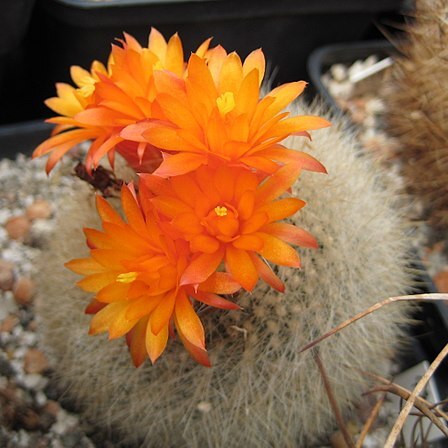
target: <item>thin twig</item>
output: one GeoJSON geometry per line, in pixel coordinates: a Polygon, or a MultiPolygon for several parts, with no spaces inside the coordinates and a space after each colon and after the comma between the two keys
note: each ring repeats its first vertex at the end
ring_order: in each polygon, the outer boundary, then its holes
{"type": "Polygon", "coordinates": [[[362,448],[364,440],[370,431],[372,426],[376,420],[378,416],[380,409],[383,404],[387,394],[384,393],[375,404],[369,416],[364,425],[356,444],[356,448],[362,448]]]}
{"type": "MultiPolygon", "coordinates": [[[[415,404],[414,402],[415,407],[435,425],[448,438],[448,430],[442,422],[437,418],[436,413],[429,408],[424,402],[421,397],[416,397],[415,404]]],[[[395,384],[392,383],[387,385],[376,387],[367,393],[378,392],[389,392],[394,394],[398,396],[404,400],[404,401],[408,400],[411,395],[411,392],[406,390],[395,384]]]]}
{"type": "Polygon", "coordinates": [[[348,431],[341,413],[336,400],[333,394],[330,382],[329,381],[328,376],[321,360],[317,352],[314,355],[314,359],[320,372],[325,389],[339,428],[343,436],[345,441],[350,448],[356,448],[352,440],[348,431]]]}
{"type": "Polygon", "coordinates": [[[448,343],[445,346],[436,358],[431,364],[426,372],[418,382],[401,411],[386,441],[385,448],[393,448],[394,445],[407,417],[413,406],[418,396],[423,390],[436,369],[448,354],[448,343]]]}
{"type": "Polygon", "coordinates": [[[368,315],[389,304],[401,301],[448,301],[448,294],[438,293],[432,294],[420,294],[391,297],[377,303],[365,310],[359,313],[353,317],[345,321],[336,327],[309,343],[299,350],[299,354],[313,347],[329,337],[343,329],[358,320],[368,315]]]}
{"type": "MultiPolygon", "coordinates": [[[[388,385],[392,385],[398,392],[397,394],[405,400],[411,395],[411,391],[379,375],[360,369],[354,368],[364,374],[384,384],[388,385]]],[[[439,402],[434,404],[422,397],[418,397],[417,400],[420,404],[420,402],[425,406],[432,411],[439,417],[444,419],[448,422],[448,415],[442,409],[436,408],[444,402],[439,402]]]]}

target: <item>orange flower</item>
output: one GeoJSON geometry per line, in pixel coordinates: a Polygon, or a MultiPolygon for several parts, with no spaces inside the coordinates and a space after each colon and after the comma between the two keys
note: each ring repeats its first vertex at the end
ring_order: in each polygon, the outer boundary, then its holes
{"type": "Polygon", "coordinates": [[[223,162],[233,165],[245,165],[268,174],[274,173],[281,165],[291,162],[298,162],[303,169],[325,172],[325,168],[315,159],[308,154],[285,148],[280,142],[290,135],[309,135],[307,131],[321,128],[331,125],[328,121],[316,116],[303,116],[289,117],[289,112],[281,112],[286,106],[302,93],[306,85],[303,81],[285,84],[275,89],[260,100],[260,86],[265,72],[265,60],[261,50],[254,51],[242,62],[236,53],[227,54],[221,46],[208,51],[205,59],[193,54],[189,60],[185,79],[177,78],[177,82],[172,82],[173,75],[160,71],[155,78],[158,93],[155,101],[166,119],[144,121],[127,127],[119,134],[124,138],[142,143],[149,143],[174,155],[165,159],[155,173],[160,176],[165,177],[187,173],[203,165],[214,165],[223,162]]]}
{"type": "Polygon", "coordinates": [[[304,201],[290,197],[278,199],[293,184],[300,172],[300,167],[296,163],[283,166],[271,176],[260,183],[260,176],[242,167],[237,168],[224,165],[217,168],[201,167],[191,173],[166,179],[151,174],[141,174],[140,187],[149,189],[153,196],[151,200],[158,212],[164,232],[175,240],[180,238],[188,242],[190,250],[194,255],[180,278],[180,285],[197,285],[208,279],[218,268],[223,260],[230,275],[245,289],[251,292],[260,277],[277,290],[284,291],[283,284],[266,263],[265,260],[285,266],[300,267],[300,260],[298,254],[288,243],[308,247],[317,247],[316,241],[308,232],[289,224],[276,222],[292,215],[305,205],[304,201]]]}
{"type": "Polygon", "coordinates": [[[179,284],[185,270],[190,262],[190,252],[187,244],[180,240],[174,242],[161,231],[151,204],[145,195],[135,196],[132,186],[122,188],[121,202],[127,221],[126,223],[103,198],[97,196],[97,209],[102,220],[103,230],[85,229],[88,244],[91,249],[89,258],[71,260],[65,265],[71,270],[86,277],[77,283],[83,290],[97,294],[85,312],[94,314],[90,327],[90,335],[108,331],[110,340],[126,335],[134,365],[139,366],[148,354],[153,364],[166,348],[169,333],[174,326],[182,342],[193,358],[203,365],[210,366],[205,346],[204,329],[191,302],[191,298],[211,306],[227,309],[239,309],[237,305],[216,294],[234,294],[240,287],[227,273],[215,272],[205,281],[194,286],[185,282],[179,284]]]}
{"type": "MultiPolygon", "coordinates": [[[[52,118],[47,121],[58,125],[53,136],[37,147],[32,156],[36,157],[51,153],[46,168],[48,174],[60,158],[75,145],[87,140],[93,140],[85,162],[89,171],[96,167],[103,156],[107,155],[112,165],[114,161],[114,149],[118,150],[132,166],[142,171],[154,169],[154,155],[160,158],[159,152],[147,143],[138,144],[127,142],[120,135],[121,130],[128,125],[153,117],[162,118],[159,108],[154,110],[155,89],[153,75],[155,71],[165,70],[182,78],[185,68],[184,58],[181,42],[177,34],[173,35],[167,43],[161,34],[153,28],[149,36],[148,48],[144,48],[130,35],[124,33],[124,40],[120,40],[121,46],[113,45],[107,71],[100,63],[95,62],[90,73],[78,67],[72,67],[72,76],[79,89],[61,83],[57,87],[58,97],[47,100],[46,104],[52,109],[63,116],[52,118]]],[[[198,57],[205,56],[210,40],[206,40],[197,51],[198,57]]]]}

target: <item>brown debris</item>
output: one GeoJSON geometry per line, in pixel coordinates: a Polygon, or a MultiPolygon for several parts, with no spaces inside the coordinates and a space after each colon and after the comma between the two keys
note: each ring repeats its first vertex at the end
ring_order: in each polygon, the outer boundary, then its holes
{"type": "Polygon", "coordinates": [[[24,362],[24,368],[27,373],[41,373],[49,369],[49,363],[47,358],[43,352],[35,348],[31,348],[25,353],[24,362]]]}
{"type": "Polygon", "coordinates": [[[17,316],[10,314],[10,315],[6,317],[3,321],[0,322],[0,332],[3,332],[10,333],[13,328],[19,323],[19,320],[17,316]]]}
{"type": "Polygon", "coordinates": [[[20,277],[17,281],[14,287],[13,291],[14,297],[16,301],[19,305],[27,305],[31,303],[35,292],[35,286],[34,282],[30,279],[25,277],[20,277]]]}
{"type": "Polygon", "coordinates": [[[41,219],[46,219],[50,217],[52,213],[52,208],[49,202],[42,199],[38,199],[30,205],[26,210],[26,215],[30,220],[41,219]]]}
{"type": "Polygon", "coordinates": [[[28,234],[30,230],[31,226],[31,222],[27,217],[22,215],[23,216],[17,216],[9,218],[6,222],[4,226],[10,238],[16,240],[24,240],[28,234]]]}
{"type": "Polygon", "coordinates": [[[0,290],[7,291],[12,290],[14,283],[14,264],[6,260],[0,259],[0,290]]]}

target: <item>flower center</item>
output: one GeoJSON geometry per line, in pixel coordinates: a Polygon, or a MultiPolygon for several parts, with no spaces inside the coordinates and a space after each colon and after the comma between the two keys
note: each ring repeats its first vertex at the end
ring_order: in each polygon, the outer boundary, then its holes
{"type": "Polygon", "coordinates": [[[220,112],[223,116],[232,111],[235,107],[235,101],[233,92],[228,91],[224,93],[217,98],[216,101],[217,106],[220,112]]]}
{"type": "Polygon", "coordinates": [[[221,217],[226,216],[227,216],[228,212],[227,208],[224,206],[216,206],[214,210],[217,216],[221,217]]]}
{"type": "Polygon", "coordinates": [[[234,207],[228,204],[223,205],[219,205],[212,209],[206,217],[200,223],[205,227],[209,234],[215,237],[222,242],[228,242],[234,239],[239,229],[238,213],[234,207]]]}
{"type": "Polygon", "coordinates": [[[116,281],[122,283],[131,283],[135,281],[138,275],[138,273],[136,272],[129,272],[125,273],[122,273],[117,276],[116,281]]]}

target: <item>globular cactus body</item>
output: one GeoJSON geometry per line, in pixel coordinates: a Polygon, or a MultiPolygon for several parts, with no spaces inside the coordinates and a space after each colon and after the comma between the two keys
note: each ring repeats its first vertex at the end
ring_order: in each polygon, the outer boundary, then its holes
{"type": "MultiPolygon", "coordinates": [[[[148,361],[140,368],[133,367],[123,339],[107,341],[105,337],[87,335],[90,317],[82,313],[90,297],[75,286],[76,276],[65,269],[62,264],[71,258],[86,256],[81,227],[99,225],[93,205],[92,194],[81,188],[61,212],[59,225],[47,255],[40,265],[41,298],[38,310],[44,345],[53,358],[57,380],[90,419],[101,427],[116,431],[124,442],[143,446],[240,447],[302,446],[312,444],[333,430],[334,419],[312,352],[299,353],[300,347],[366,307],[383,298],[403,293],[409,280],[405,270],[407,245],[405,222],[397,206],[397,194],[367,157],[360,154],[354,138],[343,132],[344,123],[335,122],[333,127],[316,133],[311,144],[297,137],[290,146],[303,150],[303,145],[327,167],[329,175],[303,172],[292,192],[309,203],[294,221],[314,235],[320,243],[319,250],[301,249],[303,271],[281,267],[278,273],[287,286],[284,294],[277,293],[261,283],[253,293],[238,297],[243,310],[230,312],[208,308],[198,311],[208,336],[207,344],[213,367],[206,368],[192,361],[179,342],[174,341],[153,367],[148,361]]],[[[361,368],[385,374],[402,333],[400,325],[407,320],[407,307],[393,306],[352,325],[319,346],[319,355],[326,369],[340,407],[345,411],[351,408],[369,383],[361,368]]],[[[323,114],[320,110],[306,110],[303,112],[323,114]]]]}
{"type": "Polygon", "coordinates": [[[406,27],[406,39],[399,47],[402,55],[397,57],[393,67],[390,88],[387,97],[388,112],[387,121],[390,132],[398,138],[401,144],[401,158],[410,189],[421,196],[425,201],[425,207],[434,224],[448,230],[448,66],[447,62],[448,52],[448,2],[444,0],[417,0],[416,5],[415,16],[406,27]]]}

